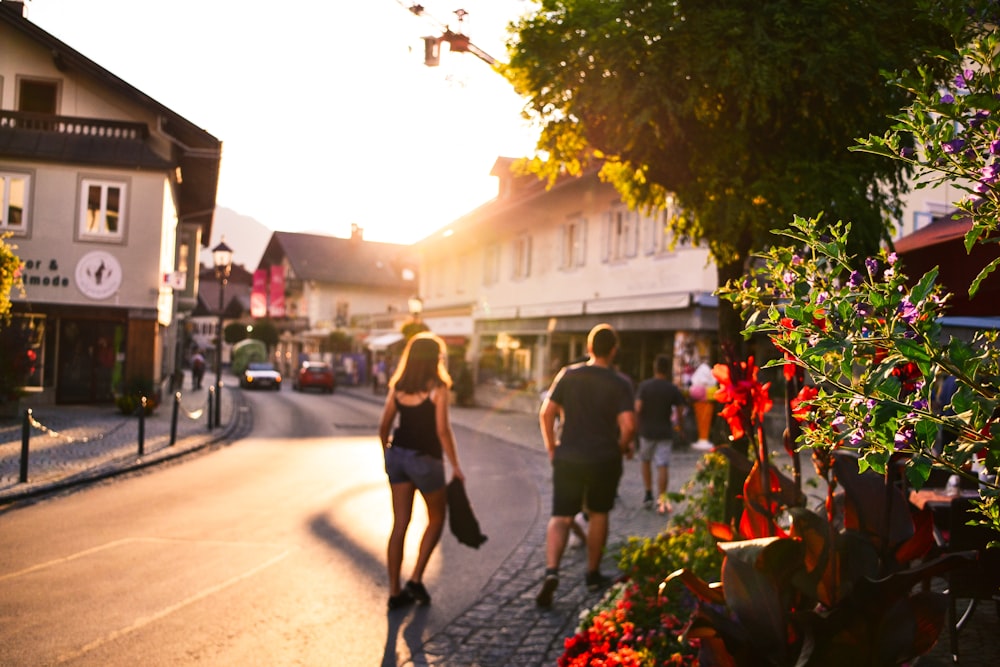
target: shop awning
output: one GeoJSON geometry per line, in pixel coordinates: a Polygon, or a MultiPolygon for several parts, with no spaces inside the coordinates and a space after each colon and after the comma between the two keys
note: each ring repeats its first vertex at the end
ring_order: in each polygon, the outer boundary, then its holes
{"type": "Polygon", "coordinates": [[[376,336],[370,339],[367,346],[370,351],[383,351],[392,345],[402,340],[403,338],[403,334],[399,332],[392,332],[376,336]]]}

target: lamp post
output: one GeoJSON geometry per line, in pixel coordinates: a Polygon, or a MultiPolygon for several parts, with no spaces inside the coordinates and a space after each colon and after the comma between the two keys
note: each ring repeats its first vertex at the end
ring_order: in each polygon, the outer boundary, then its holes
{"type": "Polygon", "coordinates": [[[219,282],[219,297],[217,342],[215,364],[215,388],[214,422],[217,426],[220,422],[221,408],[221,364],[223,337],[224,297],[226,284],[231,271],[233,250],[225,244],[224,238],[212,251],[215,274],[219,282]]]}

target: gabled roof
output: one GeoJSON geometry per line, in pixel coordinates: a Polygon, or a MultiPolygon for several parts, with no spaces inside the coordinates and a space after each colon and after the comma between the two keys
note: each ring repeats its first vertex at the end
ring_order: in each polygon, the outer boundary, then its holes
{"type": "MultiPolygon", "coordinates": [[[[160,130],[172,141],[172,160],[157,159],[148,149],[116,145],[114,141],[98,141],[110,164],[119,165],[125,159],[135,166],[161,169],[180,166],[184,181],[178,185],[178,216],[185,223],[202,225],[204,242],[208,243],[216,201],[222,145],[220,140],[126,82],[23,17],[23,3],[0,1],[0,25],[5,25],[19,32],[43,47],[59,70],[96,80],[103,86],[143,106],[160,119],[160,130]]],[[[7,128],[0,154],[19,156],[30,150],[29,156],[44,160],[78,161],[95,142],[81,137],[69,138],[41,137],[33,130],[7,128]]],[[[91,163],[96,158],[90,153],[91,163]]]]}
{"type": "Polygon", "coordinates": [[[265,268],[282,263],[286,258],[293,274],[293,278],[321,283],[369,287],[396,288],[415,285],[415,280],[404,280],[403,273],[407,269],[416,275],[417,261],[410,246],[312,234],[287,232],[275,232],[264,252],[259,267],[265,268]]]}
{"type": "Polygon", "coordinates": [[[969,230],[971,226],[971,221],[968,217],[954,218],[950,215],[935,217],[930,224],[910,234],[899,239],[894,245],[896,252],[900,254],[907,253],[922,248],[938,245],[964,236],[969,230]]]}

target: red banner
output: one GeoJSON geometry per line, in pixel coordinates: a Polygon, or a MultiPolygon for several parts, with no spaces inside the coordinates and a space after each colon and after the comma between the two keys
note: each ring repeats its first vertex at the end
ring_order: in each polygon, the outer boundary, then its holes
{"type": "Polygon", "coordinates": [[[283,267],[271,265],[270,317],[280,318],[285,316],[285,279],[283,267]]]}
{"type": "Polygon", "coordinates": [[[267,272],[263,269],[257,269],[253,275],[253,283],[250,300],[250,313],[252,318],[261,318],[267,316],[267,272]]]}

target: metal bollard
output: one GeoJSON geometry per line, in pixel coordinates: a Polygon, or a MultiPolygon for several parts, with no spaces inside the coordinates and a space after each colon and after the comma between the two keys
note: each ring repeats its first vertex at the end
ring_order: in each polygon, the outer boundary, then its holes
{"type": "Polygon", "coordinates": [[[30,442],[30,428],[32,420],[32,411],[29,407],[24,413],[22,425],[22,445],[20,467],[19,482],[23,484],[28,482],[29,440],[30,442]]]}
{"type": "Polygon", "coordinates": [[[174,400],[171,425],[169,446],[175,445],[176,440],[178,416],[181,399],[181,394],[179,391],[174,394],[174,400]]]}
{"type": "Polygon", "coordinates": [[[214,426],[213,417],[214,412],[213,408],[215,401],[215,389],[213,385],[208,388],[208,394],[207,405],[208,417],[207,422],[209,431],[213,430],[214,426]]]}
{"type": "Polygon", "coordinates": [[[139,414],[138,439],[138,456],[144,456],[145,423],[145,417],[147,401],[146,396],[140,397],[139,414]]]}

